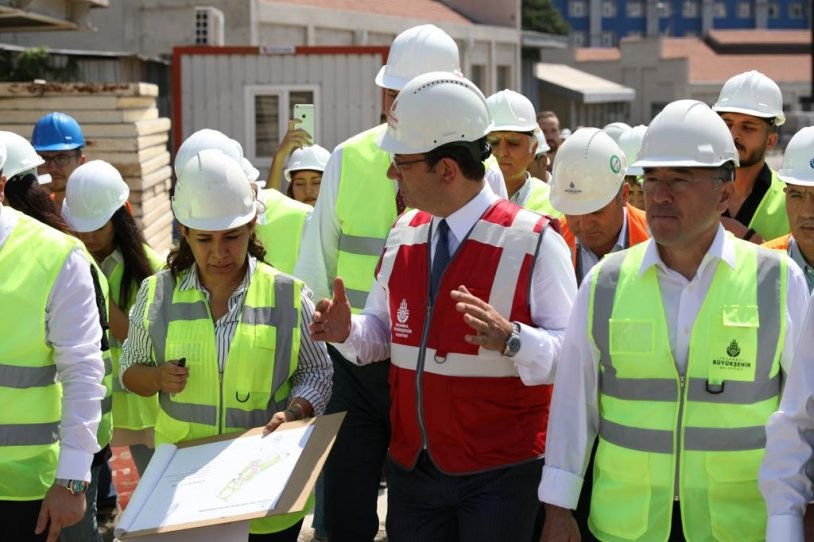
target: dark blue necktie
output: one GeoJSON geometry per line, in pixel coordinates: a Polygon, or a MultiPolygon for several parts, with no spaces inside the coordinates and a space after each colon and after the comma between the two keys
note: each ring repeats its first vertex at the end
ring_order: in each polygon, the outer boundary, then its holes
{"type": "Polygon", "coordinates": [[[432,263],[431,278],[431,287],[430,291],[431,299],[434,299],[439,287],[441,276],[450,259],[449,246],[448,242],[449,226],[443,218],[438,225],[438,238],[432,263]]]}

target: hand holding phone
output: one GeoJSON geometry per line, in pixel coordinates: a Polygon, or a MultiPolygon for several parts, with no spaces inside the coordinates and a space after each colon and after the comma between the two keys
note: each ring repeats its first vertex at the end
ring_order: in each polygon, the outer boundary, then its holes
{"type": "Polygon", "coordinates": [[[298,121],[296,127],[301,130],[307,132],[311,139],[312,145],[315,140],[315,110],[313,104],[295,104],[293,108],[293,118],[298,121]]]}
{"type": "Polygon", "coordinates": [[[179,359],[176,364],[177,366],[182,368],[185,367],[186,363],[186,357],[183,357],[179,359]]]}

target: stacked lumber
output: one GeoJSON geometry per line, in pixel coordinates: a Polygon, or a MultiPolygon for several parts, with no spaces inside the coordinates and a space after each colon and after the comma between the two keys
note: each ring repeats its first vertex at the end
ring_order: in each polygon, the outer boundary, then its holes
{"type": "Polygon", "coordinates": [[[50,111],[59,111],[69,114],[80,123],[86,142],[84,153],[88,160],[100,159],[109,162],[119,170],[131,191],[130,200],[135,218],[142,229],[148,243],[159,252],[166,252],[172,244],[172,216],[169,198],[171,179],[170,155],[168,148],[170,119],[159,117],[156,101],[158,86],[146,83],[0,83],[0,129],[15,132],[29,139],[35,122],[50,111]]]}

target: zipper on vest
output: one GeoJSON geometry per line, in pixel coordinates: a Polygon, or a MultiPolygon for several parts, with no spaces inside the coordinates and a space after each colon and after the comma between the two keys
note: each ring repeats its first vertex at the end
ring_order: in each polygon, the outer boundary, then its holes
{"type": "Polygon", "coordinates": [[[220,414],[218,418],[218,434],[223,434],[223,419],[225,415],[225,412],[223,396],[223,370],[219,369],[218,373],[219,377],[219,407],[218,411],[220,414]]]}
{"type": "Polygon", "coordinates": [[[421,434],[421,450],[428,450],[428,442],[424,420],[423,397],[421,382],[423,375],[423,370],[425,363],[426,353],[430,324],[432,316],[433,302],[429,301],[427,307],[418,357],[416,371],[416,400],[418,419],[418,423],[421,434]]]}
{"type": "Polygon", "coordinates": [[[675,452],[676,462],[674,482],[674,500],[679,502],[680,484],[679,486],[680,479],[679,475],[680,469],[682,443],[682,439],[681,426],[682,428],[685,388],[685,375],[679,375],[679,384],[678,413],[676,429],[676,440],[675,444],[676,448],[675,452]]]}

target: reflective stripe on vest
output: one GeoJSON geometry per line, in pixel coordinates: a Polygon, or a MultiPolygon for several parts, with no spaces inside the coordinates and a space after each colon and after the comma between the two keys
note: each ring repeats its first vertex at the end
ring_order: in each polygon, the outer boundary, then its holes
{"type": "Polygon", "coordinates": [[[396,218],[395,185],[386,175],[390,162],[389,154],[378,147],[378,138],[386,129],[387,125],[383,124],[347,140],[341,147],[342,153],[341,176],[337,198],[336,211],[340,228],[336,275],[343,277],[348,298],[354,313],[359,313],[364,306],[374,278],[374,270],[381,255],[388,232],[396,218]]]}
{"type": "Polygon", "coordinates": [[[0,286],[0,327],[5,330],[0,346],[0,401],[4,406],[0,414],[0,500],[41,500],[53,482],[59,449],[58,428],[61,418],[61,389],[55,379],[57,371],[52,359],[53,351],[46,339],[45,313],[50,292],[69,254],[81,246],[78,240],[60,233],[9,207],[3,207],[1,213],[18,221],[0,250],[0,268],[5,271],[0,286]]]}

